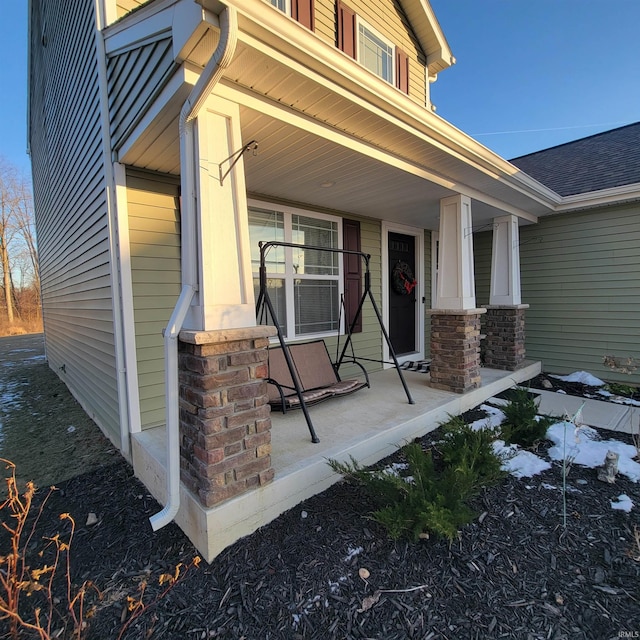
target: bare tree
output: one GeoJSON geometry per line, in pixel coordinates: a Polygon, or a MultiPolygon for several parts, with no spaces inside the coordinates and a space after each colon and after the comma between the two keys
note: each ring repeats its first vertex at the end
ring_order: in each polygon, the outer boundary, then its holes
{"type": "Polygon", "coordinates": [[[14,322],[14,314],[12,290],[10,262],[9,256],[10,228],[10,222],[12,207],[12,199],[9,187],[10,169],[5,167],[4,162],[0,167],[0,267],[2,268],[3,280],[4,299],[6,306],[8,322],[11,326],[14,322]]]}
{"type": "Polygon", "coordinates": [[[0,157],[0,269],[2,273],[2,301],[6,309],[6,315],[9,326],[13,325],[20,314],[21,301],[28,299],[32,302],[35,294],[36,307],[39,316],[40,282],[31,190],[28,180],[13,166],[0,157]],[[18,279],[19,285],[16,289],[14,277],[18,279]]]}

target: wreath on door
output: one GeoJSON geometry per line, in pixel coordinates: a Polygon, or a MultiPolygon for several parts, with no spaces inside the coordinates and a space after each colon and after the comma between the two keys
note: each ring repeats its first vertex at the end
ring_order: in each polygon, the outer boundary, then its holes
{"type": "Polygon", "coordinates": [[[401,295],[410,295],[417,285],[417,281],[409,264],[399,260],[394,267],[391,275],[392,287],[395,292],[401,295]]]}

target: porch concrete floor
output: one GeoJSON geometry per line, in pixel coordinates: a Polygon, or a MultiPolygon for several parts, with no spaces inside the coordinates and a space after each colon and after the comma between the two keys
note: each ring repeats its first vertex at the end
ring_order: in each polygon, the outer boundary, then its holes
{"type": "Polygon", "coordinates": [[[326,465],[326,458],[346,459],[351,455],[366,466],[392,453],[402,444],[435,429],[451,415],[456,415],[474,407],[496,394],[520,382],[528,380],[540,372],[540,363],[531,361],[515,372],[481,368],[482,387],[464,394],[460,394],[434,389],[429,386],[429,374],[407,371],[402,371],[415,403],[409,404],[396,369],[388,369],[370,374],[371,387],[340,398],[333,398],[308,409],[320,443],[312,443],[303,413],[298,409],[284,414],[272,411],[272,463],[277,481],[319,462],[326,465]]]}
{"type": "MultiPolygon", "coordinates": [[[[195,496],[182,487],[180,508],[175,520],[192,541],[206,560],[210,561],[226,547],[308,498],[323,491],[341,478],[327,464],[328,457],[344,461],[351,456],[364,465],[369,465],[396,451],[399,446],[435,429],[451,415],[457,415],[480,404],[489,398],[514,385],[536,376],[541,370],[541,363],[528,361],[518,371],[512,372],[482,368],[481,373],[481,387],[461,395],[428,387],[429,374],[404,371],[405,378],[415,401],[414,405],[409,405],[395,368],[370,374],[371,387],[338,399],[334,398],[309,409],[320,443],[313,444],[303,415],[299,409],[286,414],[272,413],[272,463],[275,473],[275,479],[266,486],[253,490],[210,509],[203,508],[195,496]]],[[[135,435],[132,441],[132,454],[135,473],[162,504],[166,499],[165,476],[166,471],[165,427],[158,427],[135,435]]]]}

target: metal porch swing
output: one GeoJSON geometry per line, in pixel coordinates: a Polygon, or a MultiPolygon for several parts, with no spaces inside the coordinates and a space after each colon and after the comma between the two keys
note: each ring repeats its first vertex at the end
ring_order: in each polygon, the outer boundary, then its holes
{"type": "MultiPolygon", "coordinates": [[[[298,401],[303,413],[313,442],[318,443],[319,439],[316,433],[308,410],[299,376],[291,354],[290,348],[287,344],[267,288],[266,254],[273,247],[294,248],[339,254],[347,254],[359,256],[364,262],[365,269],[364,278],[364,289],[357,310],[347,328],[347,337],[341,351],[339,347],[340,336],[338,327],[338,342],[336,354],[340,350],[340,354],[333,367],[337,373],[343,363],[355,363],[364,369],[359,360],[388,364],[394,364],[410,405],[415,403],[408,388],[387,331],[384,325],[379,309],[371,292],[370,254],[357,251],[275,241],[260,242],[259,293],[256,303],[256,316],[259,322],[267,320],[266,313],[268,312],[277,331],[278,338],[298,401]],[[389,351],[391,362],[379,359],[357,357],[354,351],[352,335],[357,323],[361,316],[364,302],[368,298],[374,311],[389,351]],[[346,356],[349,347],[351,351],[351,356],[346,356]]],[[[341,310],[345,301],[341,300],[341,310]]]]}

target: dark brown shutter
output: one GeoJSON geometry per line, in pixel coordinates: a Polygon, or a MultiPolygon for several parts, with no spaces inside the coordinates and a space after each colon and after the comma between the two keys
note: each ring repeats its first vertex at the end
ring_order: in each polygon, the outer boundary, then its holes
{"type": "Polygon", "coordinates": [[[338,48],[353,58],[356,58],[356,13],[339,0],[337,2],[337,44],[338,48]]]}
{"type": "MultiPolygon", "coordinates": [[[[362,294],[362,258],[356,255],[344,254],[344,291],[345,313],[345,325],[349,327],[357,311],[362,294]]],[[[361,251],[360,228],[360,222],[348,220],[343,220],[343,248],[346,250],[357,251],[361,251]]],[[[362,315],[360,315],[357,323],[353,330],[354,333],[362,331],[362,315]]]]}
{"type": "Polygon", "coordinates": [[[298,21],[304,26],[313,31],[314,29],[314,0],[292,0],[291,4],[292,10],[292,17],[298,21]]]}
{"type": "Polygon", "coordinates": [[[403,92],[408,94],[409,90],[409,62],[407,54],[400,49],[396,47],[396,87],[403,92]]]}

